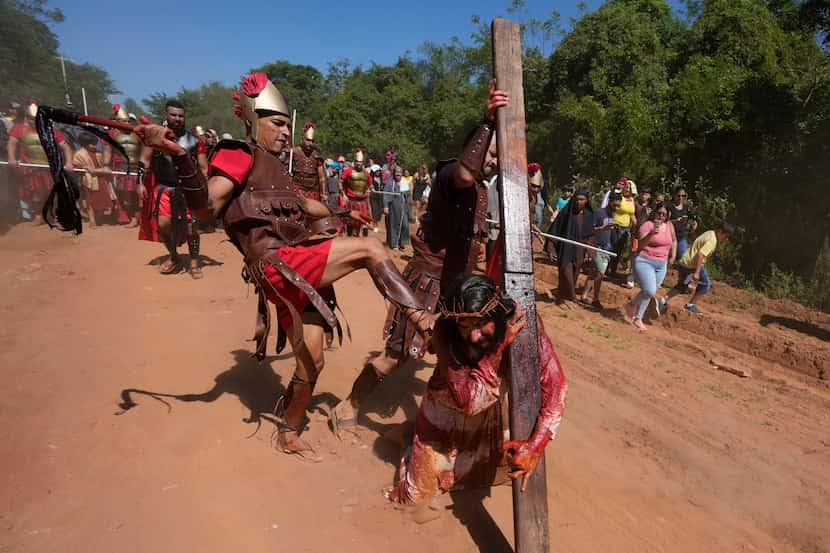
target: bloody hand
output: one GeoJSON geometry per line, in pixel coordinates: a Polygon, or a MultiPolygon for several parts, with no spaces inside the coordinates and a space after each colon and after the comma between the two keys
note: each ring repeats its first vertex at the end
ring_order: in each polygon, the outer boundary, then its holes
{"type": "Polygon", "coordinates": [[[185,151],[176,141],[175,133],[170,128],[154,124],[142,124],[135,128],[134,132],[144,145],[171,155],[183,155],[185,151]]]}
{"type": "Polygon", "coordinates": [[[496,81],[494,78],[491,82],[489,90],[489,96],[486,111],[486,116],[489,121],[494,121],[496,109],[506,106],[509,100],[507,93],[504,91],[496,89],[496,81]]]}
{"type": "Polygon", "coordinates": [[[546,445],[550,438],[550,434],[545,430],[538,432],[536,430],[529,440],[514,440],[505,442],[503,447],[510,470],[509,474],[510,478],[514,480],[523,476],[521,491],[525,492],[530,477],[537,467],[543,453],[546,445]]]}

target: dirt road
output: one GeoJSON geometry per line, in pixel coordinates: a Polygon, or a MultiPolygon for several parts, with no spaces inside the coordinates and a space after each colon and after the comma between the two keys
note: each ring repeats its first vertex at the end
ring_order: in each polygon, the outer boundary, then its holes
{"type": "MultiPolygon", "coordinates": [[[[307,464],[273,451],[269,440],[273,426],[266,418],[294,369],[289,355],[270,357],[260,367],[250,357],[255,301],[240,278],[239,254],[218,234],[204,235],[202,250],[212,261],[200,282],[184,274],[163,278],[150,263],[161,254],[161,246],[137,241],[133,230],[101,227],[77,237],[20,224],[0,238],[0,371],[0,552],[308,551],[313,552],[507,551],[512,538],[510,489],[501,487],[488,494],[457,494],[439,520],[421,526],[383,501],[379,490],[393,480],[398,451],[379,435],[415,412],[432,364],[410,367],[384,382],[384,395],[374,398],[365,436],[359,443],[340,443],[329,433],[323,412],[346,393],[367,352],[378,349],[385,306],[365,273],[351,276],[337,288],[351,327],[353,340],[328,353],[307,435],[326,459],[320,464],[307,464]],[[136,405],[124,411],[122,392],[131,388],[179,397],[128,393],[136,405]]],[[[676,313],[660,320],[646,335],[635,332],[612,308],[601,314],[556,307],[547,300],[553,270],[539,267],[539,305],[570,382],[570,394],[559,438],[547,449],[553,552],[830,552],[830,432],[830,389],[818,376],[830,358],[830,318],[787,303],[765,301],[717,285],[702,321],[676,313]],[[748,380],[713,368],[711,358],[753,370],[748,380]]],[[[605,303],[619,306],[628,292],[610,285],[605,303]]]]}

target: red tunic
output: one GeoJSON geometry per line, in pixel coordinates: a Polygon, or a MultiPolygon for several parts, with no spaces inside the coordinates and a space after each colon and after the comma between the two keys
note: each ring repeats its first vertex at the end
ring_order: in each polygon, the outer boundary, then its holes
{"type": "MultiPolygon", "coordinates": [[[[330,239],[309,241],[295,246],[284,246],[276,250],[276,254],[289,266],[326,298],[332,287],[320,291],[319,286],[326,267],[331,243],[330,239]]],[[[309,305],[310,301],[307,295],[289,281],[272,265],[266,264],[263,270],[268,282],[263,288],[269,300],[276,305],[279,325],[285,331],[293,324],[290,312],[283,302],[273,292],[272,287],[295,307],[298,312],[303,312],[309,305]]],[[[252,156],[242,149],[219,149],[211,158],[209,166],[209,176],[220,175],[225,176],[233,182],[236,189],[244,187],[252,162],[252,156]]]]}
{"type": "MultiPolygon", "coordinates": [[[[31,201],[39,201],[45,197],[52,183],[51,176],[48,168],[41,168],[21,167],[22,182],[18,192],[20,200],[28,202],[31,201]]],[[[24,134],[37,134],[37,132],[25,123],[18,123],[9,130],[9,136],[22,141],[24,134]]],[[[21,144],[19,150],[19,161],[25,163],[33,163],[33,160],[29,158],[21,144]]],[[[60,144],[66,139],[58,130],[53,131],[56,143],[60,144]]]]}

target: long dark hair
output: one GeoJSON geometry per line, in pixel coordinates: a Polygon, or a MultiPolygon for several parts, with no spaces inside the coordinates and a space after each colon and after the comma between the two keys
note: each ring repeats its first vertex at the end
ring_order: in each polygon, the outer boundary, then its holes
{"type": "MultiPolygon", "coordinates": [[[[500,343],[505,335],[508,321],[512,318],[516,311],[516,302],[499,289],[494,281],[485,276],[466,273],[462,273],[452,282],[445,297],[445,305],[455,312],[473,313],[480,312],[493,298],[494,294],[499,294],[499,299],[494,308],[482,315],[484,318],[493,320],[495,324],[495,343],[500,343]]],[[[443,315],[439,321],[442,325],[446,325],[451,341],[460,338],[456,322],[457,318],[443,315]]]]}

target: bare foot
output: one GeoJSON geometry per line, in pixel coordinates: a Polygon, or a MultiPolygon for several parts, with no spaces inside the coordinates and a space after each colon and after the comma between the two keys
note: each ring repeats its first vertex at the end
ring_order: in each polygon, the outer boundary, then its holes
{"type": "Polygon", "coordinates": [[[346,433],[351,434],[356,438],[359,436],[357,421],[357,413],[348,400],[344,400],[337,404],[332,410],[330,414],[330,420],[333,432],[338,439],[343,440],[346,433]]]}
{"type": "Polygon", "coordinates": [[[190,269],[190,274],[193,279],[197,280],[203,278],[202,270],[197,260],[191,260],[190,269]]]}
{"type": "Polygon", "coordinates": [[[636,314],[636,309],[634,305],[629,302],[624,305],[624,310],[628,319],[630,320],[634,319],[634,318],[636,314]]]}
{"type": "Polygon", "coordinates": [[[291,455],[296,455],[305,460],[315,462],[321,462],[322,458],[313,448],[313,447],[300,437],[296,431],[285,429],[279,429],[277,437],[277,448],[284,453],[291,455]]]}
{"type": "Polygon", "coordinates": [[[640,319],[636,318],[635,317],[632,321],[632,325],[640,331],[647,331],[648,329],[646,325],[640,319]]]}
{"type": "Polygon", "coordinates": [[[171,256],[161,265],[159,270],[161,274],[172,274],[180,272],[182,270],[182,266],[179,258],[171,256]]]}

